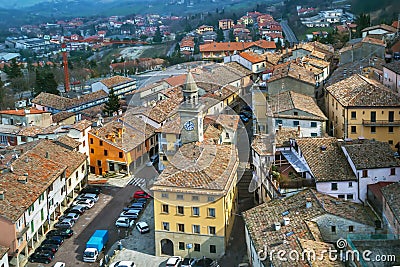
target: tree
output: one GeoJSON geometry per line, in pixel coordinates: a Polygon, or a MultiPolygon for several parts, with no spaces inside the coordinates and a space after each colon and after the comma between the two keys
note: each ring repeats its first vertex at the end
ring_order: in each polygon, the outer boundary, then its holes
{"type": "Polygon", "coordinates": [[[354,37],[357,38],[361,37],[362,33],[361,31],[365,28],[369,27],[370,25],[370,16],[371,15],[362,13],[358,16],[357,17],[355,23],[357,24],[356,33],[354,37]]]}
{"type": "Polygon", "coordinates": [[[159,27],[158,25],[155,33],[155,34],[153,38],[153,42],[157,43],[161,43],[162,41],[162,37],[161,32],[159,27]]]}
{"type": "Polygon", "coordinates": [[[58,85],[56,81],[55,80],[54,74],[48,70],[38,70],[40,69],[36,70],[36,78],[34,92],[36,96],[42,92],[45,92],[57,95],[59,95],[59,91],[57,89],[58,85]]]}
{"type": "Polygon", "coordinates": [[[114,112],[116,112],[120,109],[120,105],[119,101],[118,96],[115,95],[114,90],[112,87],[109,92],[108,99],[108,100],[105,105],[105,107],[103,110],[103,112],[109,116],[112,116],[114,112]]]}
{"type": "Polygon", "coordinates": [[[9,79],[12,79],[23,76],[20,68],[14,57],[11,61],[10,66],[5,67],[4,71],[7,73],[9,79]]]}
{"type": "Polygon", "coordinates": [[[217,29],[216,34],[217,32],[217,36],[216,40],[217,42],[221,42],[224,41],[224,34],[222,30],[223,29],[218,28],[220,29],[217,29]]]}
{"type": "Polygon", "coordinates": [[[276,49],[277,51],[282,49],[282,46],[280,38],[278,38],[276,42],[276,49]]]}
{"type": "Polygon", "coordinates": [[[229,41],[234,42],[236,41],[236,38],[233,33],[233,29],[230,29],[229,32],[229,41]]]}

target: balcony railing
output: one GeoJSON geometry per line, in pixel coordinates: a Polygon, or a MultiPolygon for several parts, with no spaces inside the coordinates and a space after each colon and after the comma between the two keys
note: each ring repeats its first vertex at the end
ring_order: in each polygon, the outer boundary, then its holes
{"type": "Polygon", "coordinates": [[[391,121],[387,120],[378,120],[374,121],[368,120],[363,120],[362,122],[364,126],[400,126],[400,120],[395,120],[391,121]]]}
{"type": "Polygon", "coordinates": [[[26,226],[22,229],[20,230],[22,231],[17,231],[17,238],[20,238],[28,231],[29,227],[30,226],[26,226]]]}

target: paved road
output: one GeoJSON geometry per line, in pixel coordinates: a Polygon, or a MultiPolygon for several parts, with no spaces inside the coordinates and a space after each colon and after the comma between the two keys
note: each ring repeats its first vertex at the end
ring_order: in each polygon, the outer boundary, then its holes
{"type": "Polygon", "coordinates": [[[298,40],[296,36],[288,24],[288,22],[284,20],[282,20],[280,24],[281,24],[283,32],[284,32],[285,36],[285,37],[291,44],[296,43],[298,43],[298,40]]]}
{"type": "Polygon", "coordinates": [[[117,229],[114,225],[116,219],[122,210],[122,208],[128,205],[133,192],[139,189],[139,187],[133,185],[129,185],[124,188],[114,187],[104,187],[103,191],[94,207],[81,216],[73,228],[74,234],[72,238],[65,240],[63,245],[59,249],[52,263],[47,265],[34,263],[36,264],[29,263],[27,267],[42,266],[52,266],[55,262],[60,261],[68,263],[68,266],[98,266],[98,263],[84,263],[82,260],[82,255],[87,241],[96,229],[105,229],[109,230],[109,240],[106,247],[106,251],[119,239],[118,234],[119,234],[121,239],[125,234],[123,231],[118,233],[117,229]]]}

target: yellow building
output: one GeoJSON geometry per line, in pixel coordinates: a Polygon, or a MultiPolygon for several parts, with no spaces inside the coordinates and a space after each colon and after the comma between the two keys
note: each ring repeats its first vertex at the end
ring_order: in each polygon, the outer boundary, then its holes
{"type": "Polygon", "coordinates": [[[155,232],[156,255],[178,255],[184,257],[190,256],[199,258],[204,256],[215,259],[223,256],[231,233],[237,207],[237,177],[238,157],[236,148],[232,145],[226,145],[202,144],[193,142],[182,146],[171,160],[169,164],[153,185],[151,189],[154,195],[154,210],[155,232]]]}
{"type": "Polygon", "coordinates": [[[369,139],[375,139],[379,141],[388,142],[393,148],[400,142],[400,96],[391,91],[381,84],[373,80],[364,77],[358,74],[354,75],[327,87],[325,97],[326,114],[329,119],[329,133],[338,138],[350,138],[355,139],[361,137],[369,139]]]}

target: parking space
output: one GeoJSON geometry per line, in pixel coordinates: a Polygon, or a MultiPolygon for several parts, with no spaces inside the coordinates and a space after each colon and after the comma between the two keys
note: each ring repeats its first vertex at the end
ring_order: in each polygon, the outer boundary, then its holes
{"type": "Polygon", "coordinates": [[[123,188],[117,187],[104,187],[102,192],[99,196],[99,200],[92,208],[88,210],[81,216],[73,227],[74,234],[70,239],[65,239],[63,244],[60,247],[53,260],[50,264],[36,263],[29,263],[25,266],[31,267],[46,266],[52,266],[54,263],[59,261],[67,263],[67,266],[99,266],[99,263],[86,263],[82,261],[82,255],[86,245],[86,243],[95,230],[100,229],[105,229],[109,231],[109,240],[106,246],[105,252],[118,240],[121,238],[124,233],[115,227],[115,221],[121,212],[122,208],[127,206],[129,203],[133,193],[141,188],[131,185],[129,185],[123,188]]]}

